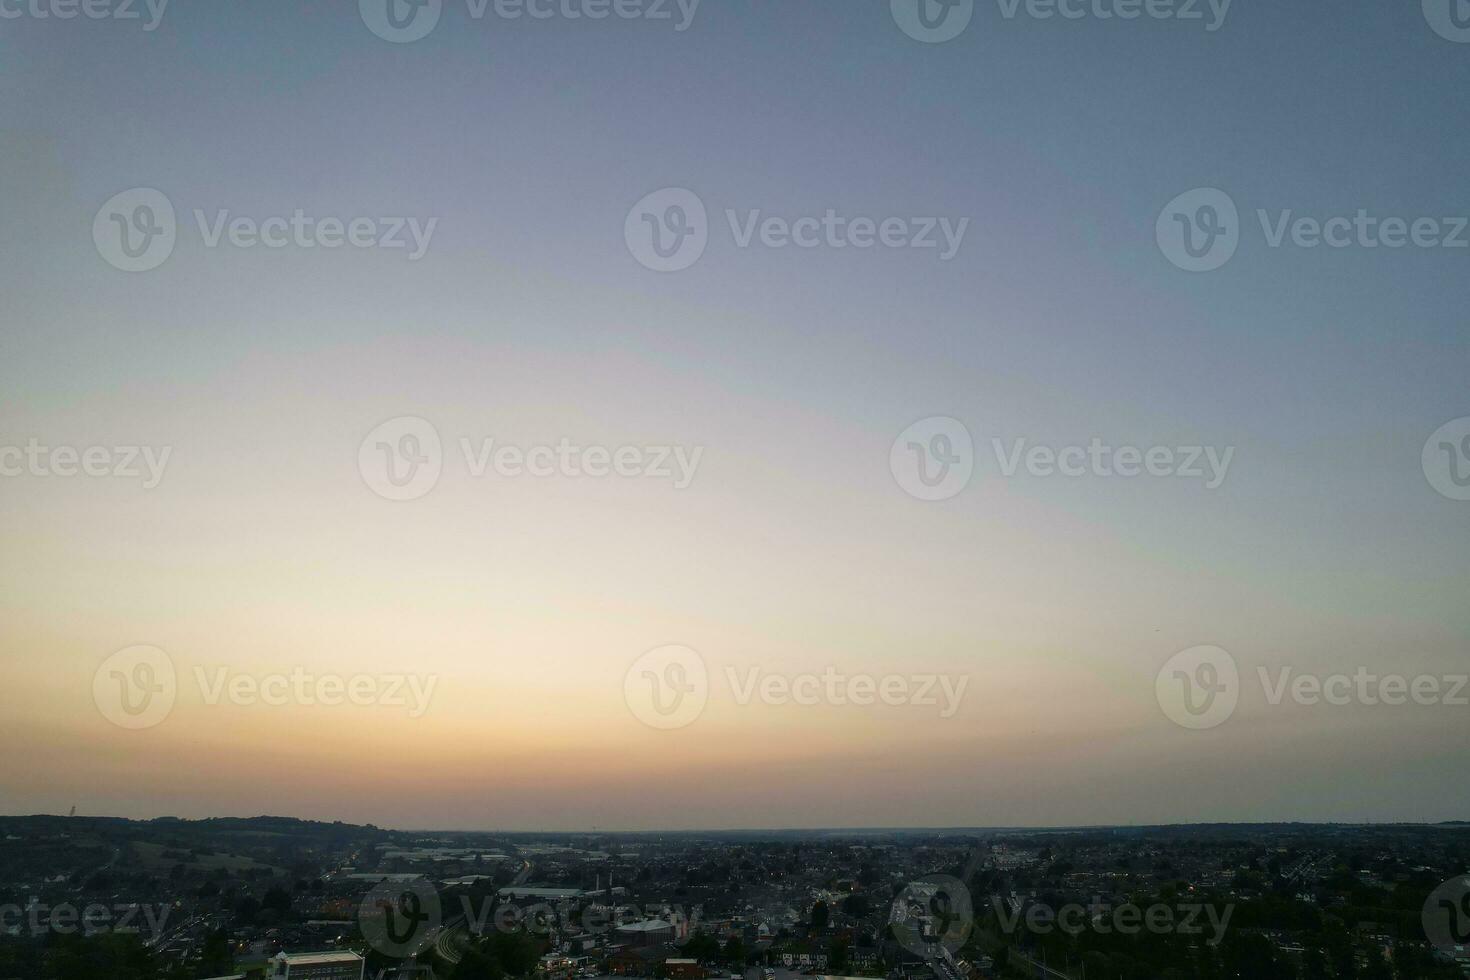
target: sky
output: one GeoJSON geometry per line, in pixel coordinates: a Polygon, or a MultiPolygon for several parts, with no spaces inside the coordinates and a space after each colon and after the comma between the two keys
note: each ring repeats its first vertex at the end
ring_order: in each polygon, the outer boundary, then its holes
{"type": "Polygon", "coordinates": [[[58,19],[54,0],[0,0],[0,667],[0,811],[198,817],[267,813],[415,828],[568,829],[1135,824],[1205,821],[1462,819],[1470,637],[1470,503],[1454,478],[1470,468],[1467,248],[1470,46],[1447,5],[1236,1],[1227,8],[1158,3],[1126,20],[1127,0],[1045,6],[976,0],[965,28],[941,43],[914,24],[917,0],[632,4],[596,20],[597,0],[561,0],[542,17],[452,0],[416,41],[385,20],[381,2],[172,2],[155,16],[58,19]],[[1389,248],[1350,219],[1424,224],[1423,241],[1389,248]],[[1168,450],[1159,474],[1119,475],[1117,447],[1168,450]],[[1438,693],[1392,705],[1376,683],[1431,678],[1438,693]],[[100,451],[95,477],[27,445],[100,451]],[[1348,697],[1312,702],[1310,682],[1363,673],[1348,697]],[[1171,700],[1216,682],[1229,712],[1171,700]],[[1338,224],[1342,247],[1320,244],[1296,219],[1338,224]],[[1170,230],[1212,243],[1198,272],[1170,230]],[[1039,445],[1082,467],[1071,476],[1025,454],[1039,445]],[[120,243],[164,224],[139,261],[120,243]],[[666,272],[650,235],[679,245],[666,272]],[[321,703],[356,681],[361,703],[321,703]]]}

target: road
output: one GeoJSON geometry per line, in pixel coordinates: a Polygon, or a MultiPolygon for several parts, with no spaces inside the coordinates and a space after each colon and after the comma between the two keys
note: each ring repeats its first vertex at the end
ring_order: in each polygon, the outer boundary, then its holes
{"type": "Polygon", "coordinates": [[[1050,967],[1045,966],[1014,948],[1010,948],[1009,955],[1012,960],[1018,960],[1035,968],[1039,976],[1051,977],[1055,980],[1075,980],[1070,975],[1050,967]]]}
{"type": "MultiPolygon", "coordinates": [[[[462,912],[445,922],[434,939],[434,945],[437,955],[450,964],[459,964],[470,944],[468,916],[462,912]]],[[[532,863],[528,860],[523,859],[523,867],[513,882],[514,885],[522,885],[532,872],[532,863]]]]}
{"type": "Polygon", "coordinates": [[[450,964],[459,964],[469,944],[468,927],[468,918],[463,914],[459,914],[442,926],[434,941],[434,946],[436,954],[450,964]]]}

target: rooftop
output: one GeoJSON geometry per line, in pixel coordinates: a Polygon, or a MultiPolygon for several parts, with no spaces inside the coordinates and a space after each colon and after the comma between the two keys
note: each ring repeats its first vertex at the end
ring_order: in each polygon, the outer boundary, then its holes
{"type": "Polygon", "coordinates": [[[300,953],[296,954],[280,953],[272,959],[277,962],[282,961],[292,966],[322,965],[363,962],[362,957],[352,952],[335,952],[300,953]]]}

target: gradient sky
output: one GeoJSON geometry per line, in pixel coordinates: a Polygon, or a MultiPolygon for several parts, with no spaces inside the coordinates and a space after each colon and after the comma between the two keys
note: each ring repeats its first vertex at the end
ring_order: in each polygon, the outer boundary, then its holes
{"type": "Polygon", "coordinates": [[[1154,673],[1177,650],[1214,642],[1254,667],[1440,674],[1470,669],[1470,505],[1434,493],[1419,464],[1428,434],[1470,411],[1470,251],[1267,248],[1254,209],[1438,217],[1470,214],[1470,46],[1441,39],[1413,4],[1237,0],[1220,31],[1175,21],[1008,20],[987,0],[955,41],[926,46],[903,35],[883,1],[705,2],[685,33],[662,21],[473,20],[452,0],[432,36],[399,46],[373,36],[351,2],[174,2],[156,32],[122,21],[0,19],[0,443],[173,446],[165,481],[0,478],[0,811],[184,816],[271,813],[399,826],[521,829],[1045,824],[1465,818],[1467,707],[1272,707],[1248,688],[1235,718],[1211,732],[1176,728],[1155,703],[1154,673]],[[165,648],[179,667],[437,674],[440,688],[422,719],[379,707],[207,705],[187,689],[167,722],[142,732],[117,729],[93,705],[92,675],[111,652],[140,642],[165,648]],[[469,479],[453,445],[460,439],[704,446],[697,481],[469,479]],[[943,672],[970,677],[962,709],[949,720],[909,707],[736,705],[725,695],[725,666],[789,673],[827,667],[874,674],[943,672]],[[723,212],[970,217],[962,252],[737,249],[724,225],[723,212]],[[1084,444],[1095,435],[1112,444],[1236,446],[1223,488],[1176,480],[999,476],[989,440],[1084,444]],[[203,248],[192,211],[439,218],[429,253],[203,248]],[[623,704],[623,673],[643,651],[672,642],[698,649],[718,676],[705,715],[675,733],[648,729],[623,704]],[[379,500],[357,473],[357,445],[382,420],[427,417],[451,446],[439,487],[411,504],[379,500]],[[187,226],[166,265],[131,275],[105,264],[91,242],[92,217],[113,194],[139,185],[165,191],[187,226]],[[1154,219],[1173,196],[1202,185],[1230,192],[1247,228],[1235,259],[1208,275],[1174,269],[1155,246],[1154,219]],[[944,503],[913,500],[888,472],[889,445],[916,418],[961,418],[981,448],[974,482],[944,503]],[[701,262],[673,275],[646,271],[624,247],[623,218],[643,195],[673,185],[701,195],[715,229],[701,262]]]}

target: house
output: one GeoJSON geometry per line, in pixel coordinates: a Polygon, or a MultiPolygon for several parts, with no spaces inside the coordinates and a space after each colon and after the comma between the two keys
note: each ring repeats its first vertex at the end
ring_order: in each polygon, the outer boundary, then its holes
{"type": "Polygon", "coordinates": [[[825,949],[809,943],[794,943],[772,952],[771,959],[781,966],[803,972],[826,969],[828,962],[828,953],[825,949]]]}
{"type": "Polygon", "coordinates": [[[541,956],[537,969],[538,976],[543,977],[547,980],[570,980],[576,970],[574,958],[563,954],[552,953],[541,956]]]}
{"type": "Polygon", "coordinates": [[[669,980],[703,980],[706,975],[704,970],[695,959],[683,958],[670,958],[664,961],[664,966],[669,980]]]}
{"type": "Polygon", "coordinates": [[[670,954],[664,947],[648,946],[623,946],[613,951],[607,958],[607,969],[610,974],[617,976],[651,977],[670,954]]]}

